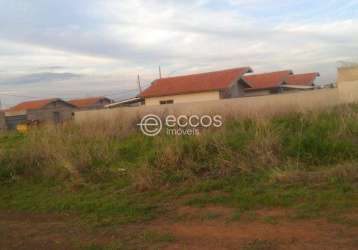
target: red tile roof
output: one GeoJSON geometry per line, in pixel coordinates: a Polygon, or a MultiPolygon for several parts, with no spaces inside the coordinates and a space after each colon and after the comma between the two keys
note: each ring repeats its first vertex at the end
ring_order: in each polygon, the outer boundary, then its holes
{"type": "Polygon", "coordinates": [[[108,99],[109,100],[108,98],[102,96],[100,97],[93,97],[77,99],[70,100],[69,103],[78,107],[86,107],[97,104],[100,101],[104,99],[108,99]]]}
{"type": "Polygon", "coordinates": [[[206,73],[197,74],[182,76],[166,78],[159,79],[154,81],[152,85],[141,93],[141,97],[146,97],[144,98],[163,96],[184,94],[218,90],[225,89],[229,87],[231,83],[237,79],[240,79],[245,73],[252,72],[251,68],[247,67],[239,68],[206,73]]]}
{"type": "Polygon", "coordinates": [[[244,81],[248,84],[250,88],[249,89],[257,90],[258,89],[267,89],[271,88],[278,87],[285,82],[286,79],[292,74],[292,70],[285,70],[287,71],[282,71],[274,72],[259,74],[245,76],[243,77],[244,81]]]}
{"type": "Polygon", "coordinates": [[[315,79],[321,75],[318,73],[307,73],[305,74],[295,74],[288,77],[286,81],[286,84],[291,85],[299,85],[310,86],[314,85],[314,81],[317,80],[315,79]]]}
{"type": "Polygon", "coordinates": [[[12,107],[7,110],[9,112],[16,112],[30,110],[40,109],[51,103],[52,102],[57,101],[60,99],[53,98],[51,99],[47,99],[31,101],[24,102],[16,105],[17,106],[12,107]]]}

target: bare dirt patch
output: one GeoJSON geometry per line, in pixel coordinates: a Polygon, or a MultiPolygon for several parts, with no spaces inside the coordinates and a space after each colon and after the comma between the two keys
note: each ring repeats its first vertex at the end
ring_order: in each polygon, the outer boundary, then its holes
{"type": "Polygon", "coordinates": [[[244,219],[230,220],[234,211],[230,208],[210,206],[206,208],[179,207],[173,212],[178,216],[165,215],[149,223],[123,226],[116,226],[104,228],[93,228],[80,222],[77,218],[72,216],[42,215],[7,213],[0,213],[0,249],[91,249],[87,246],[113,247],[110,249],[118,249],[122,247],[126,249],[219,249],[269,250],[274,249],[357,249],[358,243],[358,227],[330,222],[325,219],[307,220],[290,220],[286,215],[291,211],[282,209],[274,209],[254,211],[257,217],[250,221],[244,219]],[[280,218],[276,224],[267,223],[260,218],[271,217],[280,218]],[[191,216],[180,219],[182,214],[191,216]]]}
{"type": "Polygon", "coordinates": [[[164,248],[166,249],[268,249],[357,249],[358,243],[358,228],[350,226],[331,223],[324,219],[310,220],[291,220],[287,218],[291,211],[283,209],[269,209],[254,211],[256,218],[248,220],[247,215],[238,220],[233,221],[229,220],[231,209],[220,207],[194,208],[186,207],[178,208],[178,213],[190,213],[200,219],[205,213],[217,213],[223,215],[216,218],[207,220],[194,219],[190,220],[177,221],[173,223],[160,219],[152,224],[152,228],[155,230],[169,233],[175,236],[176,242],[164,248]],[[268,223],[262,218],[272,218],[280,218],[276,224],[268,223]]]}
{"type": "Polygon", "coordinates": [[[357,245],[356,237],[358,236],[358,231],[344,228],[344,226],[327,224],[325,221],[302,221],[293,223],[283,223],[279,225],[270,225],[259,222],[255,222],[248,224],[235,223],[230,225],[226,224],[216,224],[179,223],[168,226],[164,230],[171,232],[175,236],[178,241],[177,243],[168,247],[167,249],[243,249],[256,241],[263,241],[270,242],[273,249],[356,249],[357,245]]]}
{"type": "Polygon", "coordinates": [[[85,225],[76,216],[63,216],[51,214],[31,214],[9,213],[0,213],[0,249],[70,249],[79,249],[84,245],[89,245],[93,244],[106,245],[111,243],[117,238],[119,230],[109,229],[97,229],[91,228],[85,225]]]}

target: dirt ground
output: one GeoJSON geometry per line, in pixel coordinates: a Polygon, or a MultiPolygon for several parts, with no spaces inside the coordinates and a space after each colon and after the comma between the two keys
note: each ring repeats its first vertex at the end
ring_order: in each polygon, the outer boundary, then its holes
{"type": "Polygon", "coordinates": [[[44,215],[8,213],[0,212],[0,249],[119,249],[221,249],[242,249],[255,250],[278,249],[350,249],[354,250],[358,249],[358,227],[350,224],[337,224],[325,219],[300,220],[289,218],[290,210],[275,209],[255,211],[249,214],[232,216],[236,213],[229,208],[217,207],[198,208],[186,207],[181,207],[167,215],[147,223],[122,226],[100,227],[89,227],[72,215],[62,216],[48,214],[44,215]]]}

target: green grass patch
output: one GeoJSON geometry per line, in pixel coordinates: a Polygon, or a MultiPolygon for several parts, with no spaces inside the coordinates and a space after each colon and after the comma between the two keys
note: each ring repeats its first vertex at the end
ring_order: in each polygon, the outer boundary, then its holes
{"type": "MultiPolygon", "coordinates": [[[[327,211],[348,211],[358,206],[358,193],[356,187],[356,183],[342,180],[337,180],[330,182],[325,182],[318,185],[315,183],[301,185],[300,183],[291,185],[276,183],[272,182],[267,174],[265,173],[252,175],[248,174],[241,176],[232,177],[222,182],[231,186],[215,186],[215,192],[207,192],[201,193],[185,201],[184,204],[189,206],[202,207],[210,205],[221,205],[233,207],[239,210],[234,217],[240,218],[243,212],[268,208],[282,207],[287,208],[294,208],[296,212],[296,218],[316,217],[322,215],[327,214],[327,211]]],[[[192,190],[202,190],[202,183],[197,185],[197,188],[192,188],[192,190]]],[[[204,187],[210,186],[206,180],[204,187]]],[[[215,185],[217,180],[212,180],[215,185]]]]}
{"type": "Polygon", "coordinates": [[[68,187],[58,184],[48,183],[23,183],[14,185],[0,186],[0,209],[5,210],[30,212],[39,213],[68,213],[79,214],[85,219],[99,225],[105,225],[126,223],[149,220],[154,217],[159,210],[160,201],[153,197],[149,202],[146,194],[126,193],[119,192],[115,188],[102,186],[85,187],[75,191],[70,190],[68,187]]]}

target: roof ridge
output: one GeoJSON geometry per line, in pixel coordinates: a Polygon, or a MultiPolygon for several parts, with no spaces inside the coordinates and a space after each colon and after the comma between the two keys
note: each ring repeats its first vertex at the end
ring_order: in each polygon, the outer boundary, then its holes
{"type": "Polygon", "coordinates": [[[229,71],[237,70],[248,69],[252,69],[248,66],[244,66],[246,67],[239,67],[227,69],[211,71],[204,72],[198,73],[194,73],[183,75],[174,76],[166,77],[159,78],[153,81],[155,82],[159,80],[173,79],[183,77],[187,77],[198,76],[207,74],[218,73],[229,71]]]}
{"type": "Polygon", "coordinates": [[[246,78],[247,77],[257,76],[266,75],[272,74],[283,73],[287,72],[291,73],[288,75],[294,75],[293,70],[282,70],[278,71],[266,72],[261,73],[257,73],[249,75],[245,75],[244,77],[246,78]]]}

